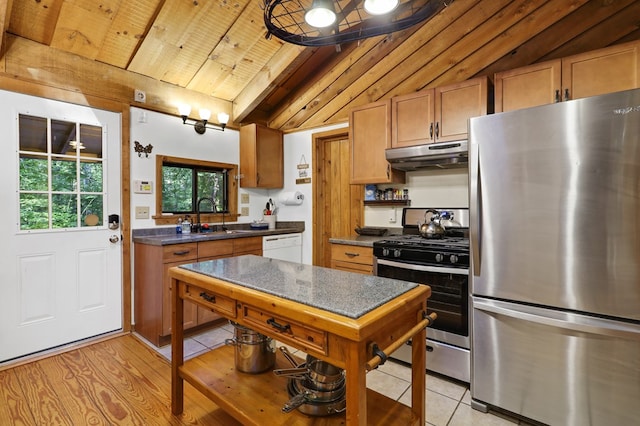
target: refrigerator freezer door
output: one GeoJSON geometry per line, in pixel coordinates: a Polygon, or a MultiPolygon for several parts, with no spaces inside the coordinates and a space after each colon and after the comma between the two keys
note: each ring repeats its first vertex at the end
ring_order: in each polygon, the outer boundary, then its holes
{"type": "Polygon", "coordinates": [[[470,230],[472,258],[472,293],[477,295],[640,320],[640,179],[640,89],[470,119],[470,230]]]}
{"type": "Polygon", "coordinates": [[[628,425],[637,423],[640,411],[640,325],[599,319],[570,313],[483,299],[474,298],[474,324],[471,392],[474,399],[500,407],[520,415],[551,425],[575,426],[590,425],[628,425]]]}

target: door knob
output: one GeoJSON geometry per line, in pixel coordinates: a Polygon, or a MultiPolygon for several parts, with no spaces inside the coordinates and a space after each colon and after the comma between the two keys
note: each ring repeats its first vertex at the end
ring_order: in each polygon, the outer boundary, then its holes
{"type": "Polygon", "coordinates": [[[120,238],[116,235],[111,235],[109,238],[109,240],[110,242],[115,244],[115,243],[119,242],[120,238]]]}

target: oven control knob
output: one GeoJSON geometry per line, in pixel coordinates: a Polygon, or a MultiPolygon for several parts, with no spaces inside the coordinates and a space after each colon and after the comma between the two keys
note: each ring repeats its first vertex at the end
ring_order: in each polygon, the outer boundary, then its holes
{"type": "Polygon", "coordinates": [[[389,254],[389,249],[387,248],[383,248],[382,252],[383,256],[388,256],[389,254]]]}
{"type": "Polygon", "coordinates": [[[394,257],[399,258],[401,255],[401,250],[399,249],[395,249],[394,252],[394,257]]]}
{"type": "Polygon", "coordinates": [[[436,263],[437,262],[442,262],[444,258],[443,254],[439,253],[438,252],[435,256],[436,263]]]}
{"type": "Polygon", "coordinates": [[[458,256],[454,254],[453,253],[450,257],[450,263],[454,264],[458,262],[458,256]]]}

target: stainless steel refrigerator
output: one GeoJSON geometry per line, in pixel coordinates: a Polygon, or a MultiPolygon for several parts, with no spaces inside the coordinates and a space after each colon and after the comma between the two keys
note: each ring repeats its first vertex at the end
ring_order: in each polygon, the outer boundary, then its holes
{"type": "Polygon", "coordinates": [[[640,89],[470,119],[469,151],[472,320],[472,404],[477,410],[492,406],[550,425],[627,425],[640,423],[640,89]]]}

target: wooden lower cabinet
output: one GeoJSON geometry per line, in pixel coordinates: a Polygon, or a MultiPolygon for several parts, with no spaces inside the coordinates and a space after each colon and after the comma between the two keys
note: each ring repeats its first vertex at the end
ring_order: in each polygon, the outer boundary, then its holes
{"type": "MultiPolygon", "coordinates": [[[[262,255],[262,237],[246,237],[240,238],[159,246],[135,243],[134,285],[134,305],[135,331],[157,346],[161,346],[170,342],[171,328],[171,297],[172,293],[171,282],[168,271],[172,266],[246,254],[262,255]]],[[[213,309],[184,300],[184,330],[208,324],[221,318],[213,309]]]]}
{"type": "Polygon", "coordinates": [[[373,272],[373,247],[357,246],[353,245],[332,243],[331,250],[331,268],[349,272],[353,272],[371,275],[373,272]]]}

